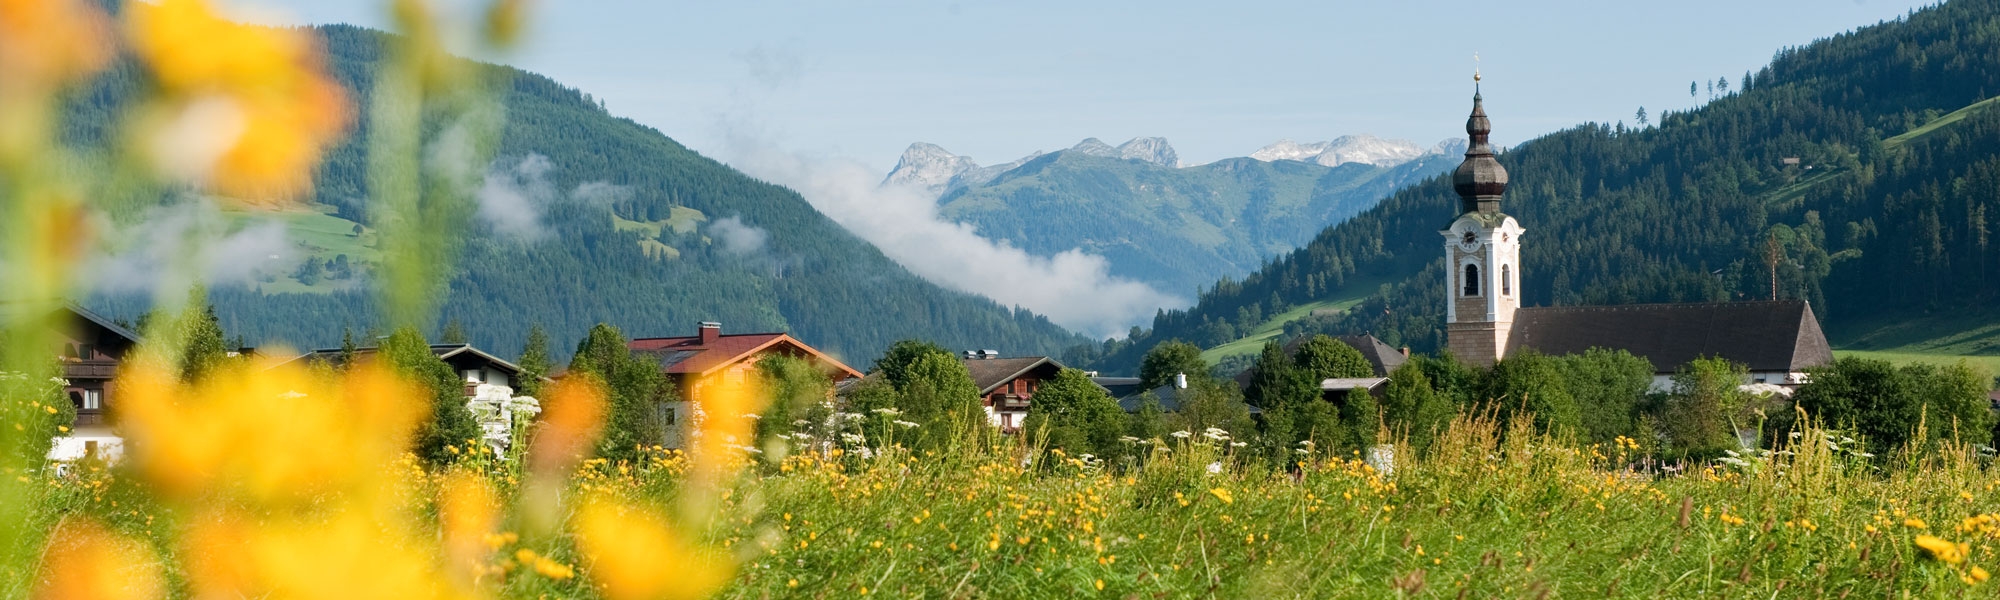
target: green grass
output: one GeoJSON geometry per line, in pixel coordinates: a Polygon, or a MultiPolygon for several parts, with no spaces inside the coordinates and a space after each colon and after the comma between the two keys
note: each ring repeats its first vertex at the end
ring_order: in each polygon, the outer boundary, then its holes
{"type": "Polygon", "coordinates": [[[1225,358],[1233,356],[1255,354],[1261,350],[1264,344],[1282,334],[1284,326],[1288,323],[1308,317],[1316,311],[1326,310],[1343,312],[1355,306],[1377,291],[1381,281],[1355,281],[1345,286],[1331,298],[1302,305],[1272,316],[1244,337],[1205,350],[1200,356],[1211,365],[1225,358]]]}
{"type": "Polygon", "coordinates": [[[223,213],[232,232],[274,219],[284,223],[288,240],[294,245],[296,258],[282,264],[271,264],[265,269],[276,276],[276,280],[258,283],[266,293],[326,293],[353,284],[353,280],[324,280],[309,287],[290,277],[298,264],[311,256],[329,263],[344,254],[359,272],[379,263],[381,253],[377,248],[377,232],[352,221],[333,215],[333,208],[324,204],[293,209],[248,211],[242,210],[227,210],[223,213]]]}
{"type": "Polygon", "coordinates": [[[614,228],[619,231],[638,232],[642,238],[638,243],[643,255],[656,260],[674,260],[680,256],[681,251],[657,239],[664,233],[670,231],[680,234],[685,234],[695,231],[707,218],[701,211],[690,208],[676,206],[672,208],[668,219],[649,221],[640,221],[632,220],[613,214],[614,228]]]}
{"type": "Polygon", "coordinates": [[[1923,137],[1941,128],[1957,122],[1976,112],[1990,108],[1996,101],[2000,101],[2000,97],[1995,97],[1977,102],[1942,116],[1912,130],[1889,138],[1884,141],[1884,147],[1895,147],[1923,137]]]}
{"type": "Polygon", "coordinates": [[[1838,328],[1831,328],[1826,332],[1836,347],[1836,355],[1880,359],[1898,363],[1954,364],[1962,360],[1991,374],[2000,375],[2000,310],[1968,310],[1928,315],[1897,315],[1851,321],[1838,328]]]}

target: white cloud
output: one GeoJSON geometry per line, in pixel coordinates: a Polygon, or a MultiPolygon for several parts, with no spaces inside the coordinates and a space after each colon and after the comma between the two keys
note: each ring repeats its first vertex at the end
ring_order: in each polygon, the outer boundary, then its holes
{"type": "Polygon", "coordinates": [[[758,227],[747,225],[736,215],[711,222],[707,228],[710,234],[721,241],[726,252],[735,255],[742,256],[761,252],[769,237],[768,231],[758,227]]]}
{"type": "Polygon", "coordinates": [[[179,288],[193,282],[186,280],[194,277],[211,284],[251,283],[259,273],[285,271],[299,257],[296,245],[290,240],[284,222],[274,217],[255,219],[230,231],[230,220],[208,201],[194,201],[150,208],[144,218],[111,234],[107,239],[123,240],[124,247],[108,249],[89,260],[85,274],[86,284],[102,291],[144,291],[179,288]]]}
{"type": "Polygon", "coordinates": [[[1006,242],[982,238],[972,226],[942,220],[933,199],[917,188],[879,187],[880,174],[859,161],[807,157],[750,139],[739,129],[733,132],[725,155],[731,165],[751,175],[797,190],[817,209],[920,276],[947,287],[985,296],[1003,304],[1023,307],[1047,316],[1057,324],[1098,336],[1116,336],[1132,325],[1148,322],[1158,308],[1185,306],[1188,301],[1168,295],[1143,283],[1111,276],[1107,259],[1074,249],[1051,256],[1035,256],[1006,242]]]}
{"type": "Polygon", "coordinates": [[[489,168],[479,189],[475,194],[478,217],[501,235],[523,240],[538,240],[547,234],[541,223],[542,207],[554,201],[556,194],[546,175],[553,170],[552,162],[540,154],[531,154],[509,165],[503,160],[498,160],[489,168]]]}

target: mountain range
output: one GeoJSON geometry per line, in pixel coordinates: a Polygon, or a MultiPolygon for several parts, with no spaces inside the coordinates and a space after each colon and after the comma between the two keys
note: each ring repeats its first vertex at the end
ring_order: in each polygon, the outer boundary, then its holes
{"type": "MultiPolygon", "coordinates": [[[[1050,353],[1085,340],[1037,314],[934,285],[907,270],[814,209],[795,191],[753,179],[632,120],[610,114],[585,94],[545,77],[509,67],[467,64],[485,70],[507,109],[507,121],[466,232],[462,249],[441,304],[439,323],[457,322],[473,343],[507,357],[519,352],[530,325],[545,326],[560,357],[595,323],[610,322],[629,336],[691,335],[699,321],[721,321],[727,332],[786,331],[861,368],[896,340],[921,337],[955,348],[1004,348],[1017,353],[1050,353]]],[[[315,178],[315,196],[296,210],[275,214],[226,212],[232,240],[270,232],[278,247],[231,253],[250,265],[210,282],[209,297],[226,331],[251,343],[276,342],[304,348],[338,345],[347,329],[362,337],[379,329],[374,299],[366,284],[378,254],[368,214],[366,103],[349,138],[328,153],[315,178]]],[[[110,124],[143,84],[143,71],[128,66],[111,70],[74,102],[69,136],[84,141],[117,139],[110,124]]],[[[348,90],[369,91],[388,33],[335,24],[311,29],[323,41],[328,71],[348,90]]],[[[86,304],[117,318],[134,319],[151,303],[148,289],[102,288],[86,304]]],[[[168,199],[158,210],[165,215],[202,212],[192,200],[168,199]]],[[[178,239],[174,232],[140,230],[120,233],[128,239],[178,239]]],[[[110,262],[143,260],[150,250],[140,246],[110,262]]],[[[166,228],[172,220],[149,218],[142,229],[166,228]]],[[[135,275],[154,272],[139,261],[135,275]]]]}
{"type": "Polygon", "coordinates": [[[1163,137],[1139,137],[1114,147],[1092,137],[1064,150],[1035,153],[1011,162],[986,167],[927,142],[912,144],[882,184],[913,186],[937,195],[940,217],[974,226],[979,233],[1045,257],[1075,249],[1106,258],[1112,275],[1145,283],[1168,294],[1186,298],[1224,277],[1241,277],[1269,259],[1308,241],[1314,233],[1369,207],[1398,188],[1453,167],[1464,149],[1446,142],[1428,149],[1409,142],[1356,134],[1316,144],[1276,143],[1250,156],[1188,166],[1163,137]]]}

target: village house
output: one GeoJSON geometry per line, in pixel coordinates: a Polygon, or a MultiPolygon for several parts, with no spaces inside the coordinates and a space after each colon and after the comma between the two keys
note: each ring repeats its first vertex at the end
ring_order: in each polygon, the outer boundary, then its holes
{"type": "Polygon", "coordinates": [[[122,440],[113,430],[110,417],[116,402],[115,380],[120,363],[137,344],[140,336],[131,330],[82,307],[70,303],[59,318],[70,325],[61,334],[61,349],[57,352],[61,363],[61,377],[65,380],[64,393],[76,410],[76,417],[67,435],[56,438],[48,456],[51,460],[68,461],[93,456],[114,460],[123,454],[122,440]]]}
{"type": "Polygon", "coordinates": [[[1621,349],[1648,360],[1654,369],[1654,389],[1669,388],[1671,374],[1690,361],[1703,356],[1721,357],[1748,366],[1750,374],[1743,383],[1788,389],[1807,382],[1806,369],[1833,362],[1832,351],[1809,305],[1801,300],[1722,303],[1683,303],[1610,306],[1522,307],[1517,276],[1522,270],[1520,251],[1527,231],[1515,218],[1501,212],[1501,202],[1510,178],[1496,159],[1489,143],[1490,123],[1477,92],[1466,128],[1471,142],[1464,161],[1453,174],[1453,185],[1461,199],[1458,216],[1440,233],[1445,251],[1448,298],[1446,305],[1447,345],[1454,356],[1472,365],[1487,367],[1515,352],[1530,348],[1551,355],[1579,353],[1592,348],[1621,349]]]}
{"type": "MultiPolygon", "coordinates": [[[[430,351],[455,371],[464,384],[467,398],[475,396],[476,388],[483,384],[510,388],[514,388],[522,376],[522,369],[517,365],[465,343],[453,344],[431,344],[430,351]]],[[[314,350],[286,362],[303,361],[314,364],[333,364],[339,361],[344,351],[339,348],[314,350]]],[[[372,360],[379,350],[375,346],[354,349],[354,361],[372,360]]]]}
{"type": "Polygon", "coordinates": [[[860,378],[862,374],[838,360],[785,333],[724,334],[720,322],[701,322],[695,336],[640,338],[632,339],[627,345],[634,354],[644,356],[656,362],[678,393],[679,401],[662,403],[660,418],[668,427],[665,447],[678,448],[685,442],[686,429],[690,424],[689,401],[700,397],[704,384],[716,381],[738,383],[745,381],[758,361],[769,356],[789,356],[810,361],[836,386],[847,380],[860,378]]]}
{"type": "Polygon", "coordinates": [[[1000,358],[998,352],[990,350],[964,352],[961,358],[979,391],[982,404],[991,423],[1004,431],[1016,431],[1025,421],[1033,395],[1047,382],[1055,378],[1065,367],[1052,358],[1041,356],[1034,357],[1000,358]]]}
{"type": "MultiPolygon", "coordinates": [[[[1357,385],[1368,388],[1378,396],[1388,375],[1404,364],[1409,359],[1409,349],[1391,347],[1371,334],[1329,336],[1334,340],[1353,348],[1370,363],[1372,377],[1338,381],[1330,379],[1322,383],[1322,391],[1343,393],[1357,385]],[[1382,382],[1373,382],[1378,379],[1382,382]]],[[[1253,367],[1236,374],[1235,379],[1240,389],[1248,389],[1258,370],[1253,367]]],[[[1301,337],[1285,344],[1282,349],[1287,356],[1293,355],[1309,338],[1301,337]]]]}

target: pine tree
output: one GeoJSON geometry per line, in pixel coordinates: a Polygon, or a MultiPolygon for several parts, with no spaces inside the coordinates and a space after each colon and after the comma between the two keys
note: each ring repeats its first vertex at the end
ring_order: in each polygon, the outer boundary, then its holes
{"type": "Polygon", "coordinates": [[[481,430],[466,406],[464,384],[450,366],[438,358],[420,332],[409,326],[397,330],[382,342],[378,355],[403,376],[424,386],[431,396],[427,399],[432,417],[419,426],[415,439],[415,452],[429,464],[434,466],[451,463],[463,452],[474,449],[481,430]]]}
{"type": "Polygon", "coordinates": [[[343,336],[342,343],[335,367],[343,371],[352,366],[358,351],[352,328],[343,328],[343,336]]]}
{"type": "Polygon", "coordinates": [[[674,392],[656,363],[631,353],[626,339],[618,329],[600,322],[580,342],[569,366],[570,372],[587,372],[603,380],[610,396],[607,420],[598,448],[599,456],[615,460],[632,460],[637,458],[642,448],[665,443],[667,434],[666,424],[660,409],[661,403],[676,400],[674,392]]]}
{"type": "Polygon", "coordinates": [[[446,344],[463,344],[468,343],[469,339],[463,325],[455,316],[446,323],[440,334],[440,342],[446,344]]]}
{"type": "Polygon", "coordinates": [[[543,379],[554,369],[548,353],[548,337],[545,330],[537,323],[530,328],[518,365],[522,369],[516,385],[519,394],[529,396],[540,397],[543,385],[543,379]]]}

